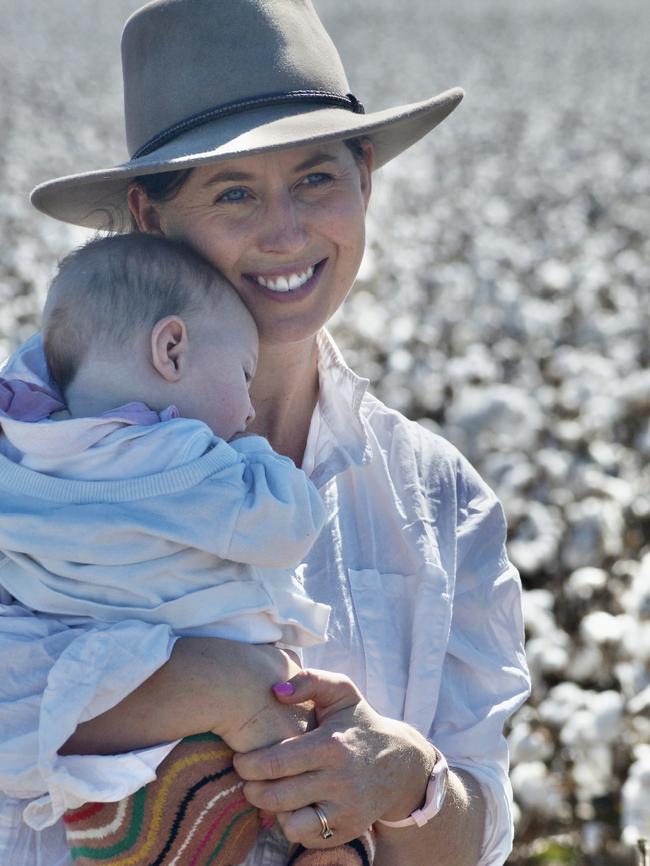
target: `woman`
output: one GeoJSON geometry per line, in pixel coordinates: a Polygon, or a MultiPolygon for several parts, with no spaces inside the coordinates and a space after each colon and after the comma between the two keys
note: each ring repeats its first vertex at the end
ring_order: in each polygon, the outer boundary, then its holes
{"type": "MultiPolygon", "coordinates": [[[[0,787],[9,794],[3,812],[4,846],[13,865],[68,863],[59,818],[65,808],[86,801],[125,797],[152,779],[156,767],[180,737],[212,729],[228,730],[233,747],[245,752],[247,724],[260,712],[283,714],[283,703],[313,698],[322,723],[314,732],[237,759],[252,804],[277,814],[286,838],[314,848],[340,844],[376,824],[378,866],[437,864],[502,864],[511,848],[511,824],[503,723],[527,695],[518,577],[505,558],[503,514],[495,497],[453,448],[371,398],[363,381],[347,367],[324,327],[352,286],[363,253],[365,213],[371,192],[372,172],[435,127],[461,101],[455,90],[413,105],[367,114],[349,88],[337,54],[308,0],[176,0],[151,3],[128,21],[123,40],[127,140],[132,159],[120,167],[51,181],[34,190],[34,205],[54,217],[93,227],[134,228],[186,240],[232,282],[253,314],[260,333],[260,357],[251,395],[257,412],[253,429],[308,472],[321,492],[329,520],[306,562],[306,588],[313,597],[333,606],[329,641],[305,653],[305,665],[336,673],[299,675],[274,698],[269,688],[297,671],[279,649],[212,640],[174,639],[166,628],[129,623],[84,635],[8,603],[0,620],[0,650],[12,659],[12,675],[3,691],[0,787]],[[357,682],[369,703],[337,711],[347,679],[357,682]],[[441,754],[451,766],[447,797],[440,796],[441,754]],[[19,821],[26,799],[34,799],[24,813],[31,826],[46,828],[39,837],[19,821]]],[[[271,830],[246,860],[247,866],[278,866],[287,860],[284,835],[271,830]]],[[[47,377],[38,340],[30,342],[13,361],[10,372],[34,379],[47,377]]]]}

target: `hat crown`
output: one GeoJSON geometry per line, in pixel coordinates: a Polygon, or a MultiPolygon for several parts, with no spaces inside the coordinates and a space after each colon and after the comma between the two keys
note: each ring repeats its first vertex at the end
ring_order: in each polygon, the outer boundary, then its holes
{"type": "Polygon", "coordinates": [[[346,95],[349,87],[339,55],[309,0],[155,0],[133,14],[126,23],[122,38],[126,137],[128,150],[132,154],[158,133],[190,116],[221,106],[273,93],[303,90],[319,90],[346,95]]]}

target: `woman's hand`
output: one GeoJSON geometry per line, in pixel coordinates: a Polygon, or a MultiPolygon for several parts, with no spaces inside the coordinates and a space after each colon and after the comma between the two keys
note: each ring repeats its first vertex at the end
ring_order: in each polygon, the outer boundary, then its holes
{"type": "Polygon", "coordinates": [[[291,678],[293,693],[286,687],[274,690],[282,703],[314,702],[318,727],[304,735],[235,758],[236,770],[247,782],[244,792],[253,805],[275,814],[288,840],[314,848],[332,847],[361,835],[377,818],[396,819],[405,817],[421,805],[431,770],[435,762],[435,752],[425,738],[408,725],[381,716],[370,707],[350,680],[341,675],[308,669],[291,678]],[[311,806],[318,802],[326,815],[334,836],[328,840],[321,839],[319,819],[311,806]]]}

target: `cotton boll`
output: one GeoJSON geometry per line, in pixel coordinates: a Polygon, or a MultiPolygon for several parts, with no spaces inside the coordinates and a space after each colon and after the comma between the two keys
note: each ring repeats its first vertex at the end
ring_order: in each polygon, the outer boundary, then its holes
{"type": "Polygon", "coordinates": [[[607,664],[603,653],[599,647],[592,644],[577,648],[571,658],[570,665],[570,671],[572,680],[579,683],[584,682],[598,681],[603,674],[607,675],[607,664]]]}
{"type": "Polygon", "coordinates": [[[588,565],[597,566],[603,556],[620,557],[623,550],[623,536],[625,525],[622,508],[618,503],[611,500],[588,495],[584,500],[568,504],[565,513],[569,529],[567,538],[562,548],[562,558],[565,565],[572,569],[588,565]]]}
{"type": "MultiPolygon", "coordinates": [[[[495,452],[487,455],[482,466],[484,475],[491,483],[499,488],[502,500],[510,501],[530,484],[535,481],[538,476],[538,471],[526,455],[519,452],[495,452]]],[[[527,503],[527,497],[521,496],[523,503],[527,503]]]]}
{"type": "Polygon", "coordinates": [[[627,628],[623,636],[623,645],[627,653],[632,657],[641,661],[650,662],[650,621],[635,621],[630,617],[625,617],[629,622],[629,628],[627,628]]]}
{"type": "Polygon", "coordinates": [[[533,397],[521,389],[506,385],[494,385],[485,387],[467,386],[460,391],[448,409],[446,421],[451,430],[458,427],[464,433],[468,444],[470,460],[490,447],[500,450],[521,449],[528,451],[534,448],[543,420],[540,410],[533,397]]]}
{"type": "Polygon", "coordinates": [[[549,817],[563,817],[566,813],[567,807],[563,794],[561,783],[556,774],[551,773],[542,761],[535,761],[520,764],[513,769],[511,775],[511,780],[516,799],[524,810],[528,809],[549,817]]]}
{"type": "Polygon", "coordinates": [[[558,628],[546,634],[529,640],[526,645],[526,653],[529,667],[533,680],[539,683],[546,674],[558,675],[565,672],[570,662],[571,644],[569,636],[563,631],[558,628]]]}
{"type": "Polygon", "coordinates": [[[537,274],[543,285],[552,291],[560,293],[564,291],[570,286],[572,279],[572,274],[570,269],[562,262],[555,260],[547,260],[541,264],[537,271],[537,274]]]}
{"type": "Polygon", "coordinates": [[[630,658],[616,663],[614,666],[614,672],[621,686],[622,692],[629,700],[642,692],[650,684],[650,672],[642,659],[630,658]]]}
{"type": "Polygon", "coordinates": [[[650,837],[650,745],[644,744],[636,747],[635,752],[635,761],[631,766],[626,780],[622,787],[622,807],[623,841],[633,846],[637,839],[650,837]]]}
{"type": "Polygon", "coordinates": [[[582,473],[582,482],[585,493],[592,494],[602,498],[609,498],[622,507],[628,507],[634,495],[634,490],[628,481],[613,476],[594,466],[587,466],[582,473]]]}
{"type": "Polygon", "coordinates": [[[611,750],[608,746],[592,744],[589,748],[577,748],[571,749],[572,766],[571,773],[576,789],[578,799],[586,803],[590,803],[596,798],[605,796],[612,786],[612,771],[613,763],[611,750]]]}
{"type": "Polygon", "coordinates": [[[556,482],[565,483],[569,474],[570,468],[575,458],[571,453],[557,449],[543,448],[538,451],[534,456],[535,461],[548,477],[551,480],[556,482]]]}
{"type": "Polygon", "coordinates": [[[572,714],[565,723],[560,733],[560,740],[564,746],[576,746],[594,743],[597,737],[596,732],[596,720],[591,710],[585,707],[583,707],[572,714]]]}
{"type": "Polygon", "coordinates": [[[607,573],[604,569],[592,567],[583,567],[573,571],[564,585],[565,591],[568,597],[574,599],[587,600],[591,599],[594,593],[604,588],[607,584],[608,577],[607,573]]]}
{"type": "Polygon", "coordinates": [[[585,641],[596,645],[621,643],[627,629],[634,625],[631,617],[623,615],[616,616],[601,610],[587,614],[582,620],[580,626],[581,635],[585,641]]]}
{"type": "Polygon", "coordinates": [[[640,411],[647,412],[650,408],[650,369],[643,369],[635,372],[631,375],[627,377],[625,381],[621,383],[621,389],[620,398],[625,404],[629,411],[639,412],[640,411]]]}
{"type": "Polygon", "coordinates": [[[524,591],[522,605],[525,625],[528,633],[534,636],[547,635],[556,629],[556,624],[553,612],[554,598],[550,591],[542,589],[524,591]]]}
{"type": "Polygon", "coordinates": [[[627,612],[636,617],[641,616],[650,616],[650,554],[645,556],[639,563],[632,563],[630,570],[632,576],[630,585],[628,590],[623,593],[621,600],[622,605],[627,612]]]}
{"type": "Polygon", "coordinates": [[[391,352],[388,361],[390,367],[394,372],[405,374],[411,370],[413,366],[413,357],[412,353],[403,348],[397,348],[391,352]]]}
{"type": "Polygon", "coordinates": [[[624,699],[618,692],[608,690],[603,692],[583,691],[584,706],[573,713],[567,720],[560,733],[560,739],[563,744],[569,746],[588,746],[592,748],[616,741],[620,733],[624,699]]]}
{"type": "Polygon", "coordinates": [[[508,738],[512,765],[535,761],[545,761],[552,756],[554,749],[553,743],[549,730],[542,728],[531,728],[527,723],[521,723],[514,726],[508,738]]]}
{"type": "Polygon", "coordinates": [[[468,346],[466,350],[461,357],[451,359],[446,366],[446,373],[451,384],[462,387],[468,382],[476,383],[481,382],[493,382],[502,378],[500,368],[488,347],[479,343],[468,346]]]}
{"type": "Polygon", "coordinates": [[[509,545],[509,550],[512,561],[523,573],[533,573],[552,564],[557,559],[562,533],[562,519],[557,508],[533,501],[527,501],[525,505],[526,511],[514,527],[509,545]]]}
{"type": "Polygon", "coordinates": [[[588,693],[572,682],[567,680],[551,688],[547,695],[541,703],[538,710],[540,719],[555,728],[561,728],[578,709],[586,705],[588,698],[588,693]]]}
{"type": "Polygon", "coordinates": [[[594,696],[590,703],[595,719],[596,736],[598,742],[615,743],[621,733],[624,699],[620,693],[612,690],[607,690],[598,693],[594,696]]]}
{"type": "Polygon", "coordinates": [[[349,302],[350,308],[349,312],[353,318],[357,332],[361,338],[373,342],[381,343],[387,328],[387,322],[385,308],[378,304],[373,296],[368,291],[359,291],[352,296],[349,302]]]}
{"type": "Polygon", "coordinates": [[[650,710],[650,685],[644,689],[628,701],[627,707],[630,713],[636,715],[650,710]]]}

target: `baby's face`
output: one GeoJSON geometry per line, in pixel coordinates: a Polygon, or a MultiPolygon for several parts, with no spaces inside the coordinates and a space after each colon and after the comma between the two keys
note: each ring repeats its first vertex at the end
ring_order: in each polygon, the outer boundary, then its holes
{"type": "Polygon", "coordinates": [[[230,440],[235,434],[243,432],[255,415],[250,399],[249,387],[256,368],[258,353],[258,334],[254,321],[245,306],[233,292],[227,292],[215,309],[198,318],[194,325],[188,323],[189,347],[187,365],[180,383],[181,398],[176,404],[182,416],[195,418],[209,425],[214,433],[225,440],[230,440]]]}

